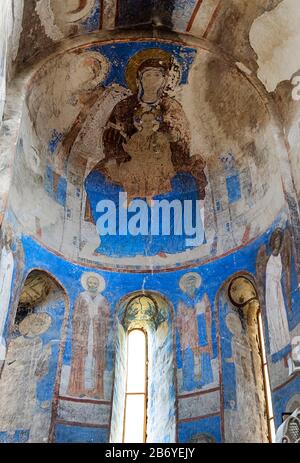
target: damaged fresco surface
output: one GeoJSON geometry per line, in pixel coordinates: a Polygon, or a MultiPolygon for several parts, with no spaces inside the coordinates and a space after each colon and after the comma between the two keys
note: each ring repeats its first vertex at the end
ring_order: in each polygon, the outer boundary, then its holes
{"type": "Polygon", "coordinates": [[[149,351],[148,438],[151,442],[211,443],[220,442],[265,442],[269,441],[262,373],[258,374],[253,344],[254,332],[248,310],[235,307],[229,296],[230,281],[238,275],[249,279],[258,294],[276,429],[282,424],[282,412],[291,413],[300,406],[299,381],[300,310],[299,281],[300,261],[299,182],[299,103],[293,99],[293,79],[299,74],[296,59],[291,67],[282,63],[273,73],[276,56],[289,55],[298,35],[290,15],[295,0],[271,0],[267,9],[263,2],[171,0],[167,6],[155,0],[144,2],[137,12],[133,0],[28,0],[23,12],[23,2],[6,1],[7,21],[0,25],[1,32],[6,26],[11,38],[0,46],[0,113],[4,111],[0,148],[0,442],[116,442],[123,438],[119,416],[123,413],[127,330],[130,324],[148,323],[149,351]],[[175,225],[170,236],[98,236],[99,201],[114,200],[117,213],[116,228],[120,225],[123,204],[117,201],[126,191],[129,204],[132,199],[144,200],[149,212],[154,199],[198,204],[204,234],[197,246],[187,246],[187,233],[178,237],[175,225]],[[268,63],[266,57],[271,52],[262,40],[270,21],[287,31],[268,63]],[[30,71],[23,89],[6,87],[5,75],[30,71]],[[142,32],[150,25],[170,31],[155,34],[142,32]],[[161,370],[167,379],[162,385],[161,370]]]}
{"type": "Polygon", "coordinates": [[[252,240],[270,225],[285,202],[285,191],[281,188],[273,189],[269,183],[271,176],[281,185],[279,162],[274,164],[268,155],[279,143],[274,137],[260,136],[260,124],[268,125],[269,117],[259,96],[251,86],[237,71],[205,51],[163,42],[124,42],[104,45],[75,50],[45,65],[35,85],[28,94],[18,146],[18,157],[10,199],[10,206],[29,233],[51,248],[79,262],[105,263],[108,267],[146,265],[148,255],[149,265],[157,267],[173,267],[181,262],[194,261],[214,255],[221,255],[252,240]],[[99,201],[109,199],[115,201],[118,218],[122,208],[118,203],[119,194],[127,191],[128,203],[134,198],[145,198],[150,205],[151,199],[200,203],[204,237],[200,246],[191,248],[186,245],[186,236],[176,236],[176,230],[171,230],[171,240],[166,236],[104,236],[100,238],[96,226],[100,214],[96,212],[99,201]],[[223,77],[220,86],[227,90],[229,77],[245,91],[244,101],[230,100],[221,87],[217,94],[228,110],[237,111],[247,101],[250,110],[245,118],[251,120],[252,128],[241,140],[228,134],[238,123],[234,118],[222,121],[223,127],[215,134],[212,127],[220,125],[211,111],[218,100],[207,100],[207,88],[197,85],[195,78],[199,74],[222,72],[223,77]],[[26,182],[21,179],[20,171],[27,171],[26,182]],[[276,211],[267,206],[275,201],[277,205],[276,211]],[[40,211],[40,203],[44,204],[44,216],[40,211]],[[61,88],[60,81],[68,82],[61,88]],[[23,197],[29,197],[24,205],[23,197]]]}
{"type": "MultiPolygon", "coordinates": [[[[268,232],[242,250],[198,267],[170,272],[144,273],[117,273],[85,267],[66,261],[45,249],[29,236],[17,237],[24,254],[22,269],[16,277],[21,281],[36,268],[48,275],[52,275],[57,283],[51,288],[45,301],[30,311],[30,315],[22,316],[7,321],[4,337],[7,341],[8,356],[28,365],[28,371],[36,370],[36,374],[27,376],[17,371],[10,377],[21,386],[13,389],[16,395],[29,380],[26,415],[20,414],[20,423],[11,419],[11,429],[6,429],[4,422],[0,430],[4,440],[37,441],[40,437],[37,430],[42,426],[43,438],[61,442],[107,442],[110,435],[113,380],[117,307],[124,296],[142,291],[154,291],[169,301],[173,320],[168,329],[173,340],[167,349],[174,349],[173,386],[177,401],[177,434],[180,442],[234,440],[230,434],[231,430],[240,425],[241,414],[249,424],[247,440],[256,442],[259,414],[253,414],[253,403],[256,399],[247,329],[240,313],[231,304],[226,294],[220,290],[234,272],[246,272],[261,279],[256,260],[260,260],[262,247],[271,253],[274,234],[279,227],[286,227],[283,213],[268,232]],[[35,334],[26,331],[26,318],[39,317],[35,334]],[[20,349],[24,343],[34,349],[29,363],[21,356],[20,349]],[[93,356],[101,351],[102,355],[95,363],[93,356]],[[85,315],[78,318],[78,309],[85,315]],[[246,346],[241,350],[242,341],[246,346]],[[244,395],[246,390],[248,403],[244,395]]],[[[282,288],[289,337],[276,357],[272,353],[271,334],[272,325],[267,307],[263,306],[262,311],[275,409],[281,410],[282,391],[288,389],[292,395],[297,391],[297,379],[290,375],[289,364],[286,360],[286,353],[291,351],[292,338],[299,334],[300,315],[296,307],[300,304],[292,252],[288,269],[284,263],[283,274],[290,274],[292,293],[291,309],[288,309],[288,297],[282,288]]],[[[3,380],[8,373],[5,366],[0,384],[4,388],[2,406],[11,383],[3,380]]],[[[171,388],[168,394],[170,405],[175,398],[171,388]]],[[[15,414],[15,410],[6,409],[5,413],[15,414]]],[[[261,281],[267,281],[266,269],[261,281]]],[[[286,284],[282,277],[281,288],[286,284]]],[[[280,422],[280,412],[275,419],[280,422]]]]}

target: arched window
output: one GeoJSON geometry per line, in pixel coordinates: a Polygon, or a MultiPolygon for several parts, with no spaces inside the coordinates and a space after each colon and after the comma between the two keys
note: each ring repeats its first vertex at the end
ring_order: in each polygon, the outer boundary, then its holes
{"type": "Polygon", "coordinates": [[[135,328],[128,333],[127,345],[127,379],[126,386],[125,409],[123,439],[123,443],[145,443],[146,439],[146,425],[147,419],[146,415],[147,401],[147,336],[145,332],[135,328]]]}
{"type": "Polygon", "coordinates": [[[175,375],[173,352],[174,340],[173,313],[169,303],[158,293],[152,292],[130,294],[121,301],[117,313],[115,366],[113,404],[110,441],[114,443],[146,443],[175,442],[176,438],[175,375]],[[164,381],[160,378],[163,373],[164,381]]]}

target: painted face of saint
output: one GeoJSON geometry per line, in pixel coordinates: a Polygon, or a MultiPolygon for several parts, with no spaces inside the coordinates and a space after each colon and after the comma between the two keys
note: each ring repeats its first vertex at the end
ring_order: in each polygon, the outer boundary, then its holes
{"type": "Polygon", "coordinates": [[[143,95],[154,94],[158,97],[160,92],[163,88],[166,82],[165,72],[162,68],[150,67],[145,69],[142,73],[141,78],[141,82],[144,93],[143,95]]]}
{"type": "Polygon", "coordinates": [[[102,69],[101,71],[101,66],[100,62],[93,58],[89,57],[81,57],[81,59],[75,61],[72,65],[70,71],[70,80],[69,85],[73,88],[77,90],[82,90],[89,89],[89,85],[93,83],[97,77],[97,75],[101,75],[102,69]]]}
{"type": "Polygon", "coordinates": [[[100,283],[98,279],[94,277],[89,277],[87,281],[87,283],[88,291],[93,294],[97,293],[99,288],[99,285],[100,283]]]}
{"type": "Polygon", "coordinates": [[[196,289],[196,282],[194,278],[188,278],[185,283],[186,291],[188,295],[193,297],[195,293],[196,289]]]}

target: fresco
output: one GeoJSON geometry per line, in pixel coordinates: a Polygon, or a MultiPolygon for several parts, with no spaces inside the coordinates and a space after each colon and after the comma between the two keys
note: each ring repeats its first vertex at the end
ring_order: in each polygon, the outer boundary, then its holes
{"type": "Polygon", "coordinates": [[[219,416],[212,416],[212,417],[181,424],[179,426],[179,442],[194,443],[218,443],[222,442],[221,432],[220,431],[221,425],[219,416]]]}
{"type": "Polygon", "coordinates": [[[94,30],[99,30],[101,25],[101,4],[100,0],[85,0],[81,1],[75,0],[67,0],[62,3],[60,0],[37,0],[35,8],[47,36],[54,41],[62,40],[65,36],[72,35],[84,32],[90,32],[94,30]]]}
{"type": "MultiPolygon", "coordinates": [[[[290,236],[288,230],[285,234],[279,229],[274,231],[270,239],[270,246],[272,253],[269,258],[266,256],[266,267],[265,272],[266,276],[265,291],[266,314],[267,318],[270,341],[270,351],[273,361],[280,359],[280,357],[286,357],[291,372],[291,360],[290,356],[291,348],[291,343],[287,315],[287,309],[283,293],[282,277],[284,272],[285,293],[287,296],[289,310],[291,310],[291,302],[290,298],[291,288],[291,245],[290,236]]],[[[263,264],[262,258],[265,248],[261,248],[259,254],[258,267],[260,271],[263,264]]],[[[262,282],[263,280],[263,275],[259,275],[262,282]]]]}
{"type": "MultiPolygon", "coordinates": [[[[18,161],[15,168],[9,203],[10,207],[29,233],[50,248],[82,264],[89,263],[105,265],[109,268],[150,268],[174,268],[181,263],[195,263],[216,255],[221,256],[255,239],[269,227],[284,204],[286,196],[280,188],[274,190],[270,184],[270,178],[276,178],[282,184],[278,163],[271,163],[269,154],[278,148],[271,132],[263,137],[254,130],[246,133],[243,140],[228,135],[228,127],[218,131],[214,113],[214,101],[207,99],[208,87],[199,85],[198,72],[204,80],[205,73],[223,66],[219,102],[235,111],[249,100],[249,119],[257,119],[257,124],[264,123],[268,116],[262,101],[249,82],[207,51],[194,47],[159,40],[125,41],[93,44],[64,53],[47,62],[37,74],[26,99],[18,146],[18,161]],[[203,234],[197,246],[187,244],[187,229],[179,236],[174,221],[170,220],[170,235],[164,236],[160,220],[158,234],[147,234],[139,223],[137,206],[130,208],[133,199],[144,201],[149,221],[143,225],[149,230],[153,199],[183,206],[190,200],[192,205],[191,224],[200,219],[203,234]],[[117,237],[104,232],[101,237],[97,226],[106,214],[96,209],[100,202],[112,200],[115,208],[117,237]],[[246,101],[237,102],[233,95],[230,100],[224,87],[229,74],[243,90],[246,101]],[[131,237],[122,227],[124,208],[127,204],[127,222],[134,221],[137,232],[131,237]],[[127,202],[119,202],[120,194],[127,194],[127,202]],[[278,211],[268,206],[275,201],[278,206],[278,211]]],[[[237,122],[233,119],[225,123],[234,126],[237,122]]]]}
{"type": "MultiPolygon", "coordinates": [[[[266,348],[270,361],[270,376],[272,388],[276,389],[293,377],[294,373],[296,372],[293,357],[293,346],[297,344],[297,338],[299,335],[299,312],[297,309],[299,302],[299,297],[298,280],[296,272],[296,266],[297,258],[292,243],[290,231],[290,227],[283,229],[279,227],[270,235],[269,240],[265,245],[260,247],[257,256],[257,274],[259,286],[259,291],[263,309],[262,313],[266,334],[266,348]],[[280,333],[275,339],[275,330],[280,333]],[[274,306],[274,296],[276,301],[274,306]]],[[[296,348],[295,360],[297,356],[297,346],[296,348]]]]}
{"type": "MultiPolygon", "coordinates": [[[[182,33],[190,33],[194,36],[208,38],[219,25],[219,18],[224,7],[221,0],[168,0],[168,2],[161,2],[157,0],[139,0],[137,9],[135,0],[66,0],[62,2],[58,0],[31,0],[26,6],[23,17],[18,17],[19,27],[23,31],[19,51],[17,58],[18,64],[26,62],[34,56],[42,55],[47,47],[71,37],[84,35],[91,32],[130,29],[153,26],[166,28],[182,33]]],[[[18,4],[23,5],[24,0],[18,0],[18,4]]],[[[15,11],[20,5],[15,6],[15,11]]]]}
{"type": "Polygon", "coordinates": [[[98,275],[92,272],[83,274],[81,278],[81,283],[85,291],[79,295],[75,303],[72,322],[72,362],[68,389],[67,395],[80,397],[85,396],[103,398],[104,391],[103,378],[105,368],[106,346],[108,332],[109,316],[109,307],[108,302],[101,294],[105,287],[105,281],[98,275]]]}
{"type": "Polygon", "coordinates": [[[5,360],[6,354],[6,343],[4,337],[4,331],[6,319],[9,309],[9,305],[11,296],[14,268],[13,241],[13,233],[11,228],[8,225],[2,232],[2,239],[3,243],[0,262],[0,363],[5,360]]]}
{"type": "MultiPolygon", "coordinates": [[[[46,250],[30,237],[22,236],[24,251],[24,272],[37,266],[47,272],[51,271],[65,288],[70,300],[70,314],[65,313],[63,325],[61,315],[50,309],[45,311],[58,326],[65,326],[63,333],[54,339],[61,339],[59,348],[61,360],[56,369],[58,350],[53,358],[53,369],[48,377],[46,367],[36,384],[36,400],[32,394],[29,403],[56,401],[52,413],[45,407],[45,425],[40,426],[46,438],[59,442],[68,442],[71,434],[76,442],[106,442],[110,433],[114,367],[116,347],[114,331],[115,309],[125,296],[141,291],[154,291],[166,298],[175,310],[173,322],[168,326],[161,322],[152,343],[154,349],[174,349],[174,364],[169,366],[176,378],[173,389],[165,388],[160,392],[165,397],[177,397],[177,434],[181,442],[186,442],[198,435],[206,434],[218,442],[228,438],[229,429],[238,430],[242,424],[239,417],[251,415],[244,437],[251,442],[260,430],[252,425],[257,422],[253,413],[253,402],[259,408],[255,391],[252,361],[243,323],[236,312],[228,306],[228,301],[218,303],[216,298],[221,286],[236,271],[247,271],[254,275],[260,250],[264,245],[269,255],[269,242],[279,228],[287,235],[286,218],[284,210],[269,231],[257,240],[239,251],[193,269],[183,269],[172,272],[136,273],[119,273],[91,268],[66,261],[46,250]],[[81,362],[76,371],[76,378],[71,373],[73,362],[81,362]],[[249,393],[248,400],[243,397],[245,387],[249,393]],[[93,336],[96,325],[101,336],[93,336]],[[75,350],[81,348],[81,355],[74,356],[75,350]],[[56,393],[52,399],[54,380],[56,393]],[[102,355],[95,356],[101,350],[102,355]]],[[[269,349],[270,341],[268,324],[264,325],[277,423],[280,419],[281,389],[296,390],[296,377],[290,376],[284,358],[274,363],[269,349]]],[[[297,307],[299,295],[295,291],[294,262],[291,257],[291,270],[292,310],[288,313],[285,290],[283,292],[291,340],[299,334],[300,315],[297,307]]],[[[15,432],[22,432],[20,439],[38,439],[38,433],[21,423],[2,436],[4,440],[17,439],[15,432]]],[[[41,346],[39,339],[44,337],[46,333],[36,339],[38,358],[48,357],[47,342],[41,346]]],[[[162,442],[174,441],[174,436],[163,432],[162,442]]],[[[162,410],[160,403],[153,399],[150,410],[162,410]]],[[[151,385],[155,390],[159,387],[154,375],[151,385]]],[[[168,417],[171,421],[175,419],[175,411],[168,417]]],[[[154,420],[149,429],[155,431],[154,420]]],[[[263,320],[268,312],[263,308],[263,320]]]]}
{"type": "MultiPolygon", "coordinates": [[[[272,15],[281,0],[274,0],[269,12],[260,2],[199,0],[4,0],[0,22],[0,120],[7,101],[0,146],[0,442],[84,442],[97,443],[122,440],[126,361],[126,330],[131,326],[148,325],[149,358],[148,405],[148,441],[194,443],[267,441],[264,393],[258,352],[259,342],[253,313],[233,306],[228,296],[229,281],[238,275],[249,279],[258,291],[276,428],[280,427],[283,416],[299,407],[300,271],[299,171],[299,110],[294,100],[296,75],[279,84],[271,96],[262,86],[257,73],[257,59],[249,40],[249,31],[259,18],[272,15]],[[157,219],[158,234],[148,235],[155,201],[170,205],[170,218],[175,218],[175,205],[193,204],[193,211],[186,221],[184,214],[172,223],[168,235],[163,235],[163,218],[157,219]],[[201,236],[196,245],[188,245],[188,229],[178,234],[180,219],[193,229],[200,216],[201,236]],[[98,232],[105,221],[119,232],[114,235],[98,232]],[[136,233],[125,233],[131,224],[136,233]],[[113,201],[112,211],[103,207],[113,201]],[[123,228],[126,210],[127,229],[123,228]],[[45,274],[52,284],[45,284],[45,274]]],[[[264,30],[260,30],[255,42],[261,43],[264,30]]],[[[285,38],[292,37],[288,23],[285,38]]]]}
{"type": "MultiPolygon", "coordinates": [[[[97,164],[85,180],[85,187],[87,194],[87,203],[86,208],[95,224],[99,215],[96,210],[104,188],[105,199],[110,197],[109,192],[115,196],[121,191],[127,192],[128,204],[135,198],[144,198],[150,206],[152,198],[169,200],[192,201],[205,199],[205,187],[207,183],[204,171],[205,163],[200,156],[190,154],[190,140],[191,136],[188,122],[181,105],[175,98],[169,96],[170,91],[174,91],[180,80],[182,69],[171,54],[159,48],[150,48],[136,53],[127,64],[126,73],[126,80],[132,95],[119,102],[114,108],[109,118],[103,133],[104,160],[97,164]]],[[[174,231],[165,239],[152,236],[146,237],[135,236],[134,246],[127,234],[122,241],[122,255],[132,255],[141,254],[154,255],[160,252],[171,253],[185,249],[184,243],[186,236],[178,237],[174,231]]],[[[103,236],[100,247],[95,251],[99,253],[120,256],[120,252],[116,252],[116,243],[120,246],[117,239],[103,236]]]]}
{"type": "Polygon", "coordinates": [[[65,308],[65,304],[58,290],[52,289],[45,301],[28,311],[17,313],[14,329],[7,345],[7,351],[6,360],[2,371],[0,384],[1,396],[0,407],[1,413],[0,430],[3,442],[48,442],[51,424],[52,403],[57,372],[60,339],[62,324],[65,308]]]}
{"type": "Polygon", "coordinates": [[[183,293],[177,309],[177,326],[179,334],[182,359],[183,366],[182,369],[183,382],[182,389],[187,390],[204,387],[206,385],[213,383],[213,373],[211,363],[213,356],[212,331],[212,312],[210,302],[206,293],[202,294],[198,291],[202,283],[200,275],[196,273],[188,273],[182,277],[179,283],[183,293]],[[190,363],[188,360],[191,355],[192,352],[192,361],[194,365],[192,377],[190,379],[190,363]]]}
{"type": "Polygon", "coordinates": [[[141,0],[141,8],[138,12],[135,7],[136,5],[134,0],[119,0],[118,5],[115,23],[116,27],[125,27],[154,24],[158,26],[163,25],[179,32],[196,32],[196,36],[206,36],[213,26],[217,15],[217,10],[220,5],[220,0],[170,0],[166,3],[162,3],[158,0],[141,0]]]}

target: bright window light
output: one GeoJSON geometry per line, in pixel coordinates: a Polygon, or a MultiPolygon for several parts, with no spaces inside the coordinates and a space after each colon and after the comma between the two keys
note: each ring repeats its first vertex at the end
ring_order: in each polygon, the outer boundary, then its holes
{"type": "Polygon", "coordinates": [[[124,422],[123,443],[144,443],[146,438],[146,411],[147,389],[147,341],[146,334],[141,330],[136,329],[129,332],[128,337],[127,364],[127,382],[126,389],[125,412],[124,422]]]}

